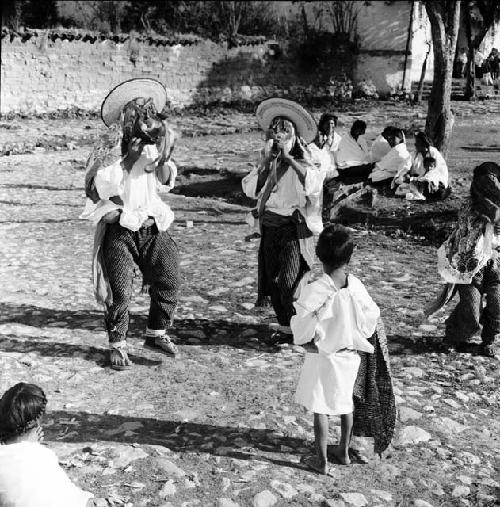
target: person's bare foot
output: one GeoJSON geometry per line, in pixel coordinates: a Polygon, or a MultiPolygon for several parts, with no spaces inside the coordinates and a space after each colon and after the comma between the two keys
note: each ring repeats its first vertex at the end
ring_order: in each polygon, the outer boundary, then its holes
{"type": "Polygon", "coordinates": [[[346,465],[350,465],[351,463],[349,456],[348,449],[345,449],[337,445],[338,446],[331,446],[329,449],[329,455],[336,460],[339,464],[346,465]]]}
{"type": "Polygon", "coordinates": [[[328,463],[322,460],[316,456],[309,456],[302,459],[302,463],[309,469],[318,473],[319,474],[332,476],[331,472],[329,469],[328,463]]]}

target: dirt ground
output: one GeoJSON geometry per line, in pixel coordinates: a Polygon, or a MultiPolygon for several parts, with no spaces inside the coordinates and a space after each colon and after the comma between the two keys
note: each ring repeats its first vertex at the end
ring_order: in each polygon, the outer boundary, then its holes
{"type": "MultiPolygon", "coordinates": [[[[129,337],[135,368],[126,372],[113,372],[104,366],[106,345],[101,309],[94,301],[90,279],[93,226],[77,218],[84,207],[83,179],[85,158],[102,127],[97,118],[55,119],[12,119],[0,121],[0,342],[0,392],[21,380],[41,385],[49,397],[45,428],[47,444],[57,453],[64,468],[79,485],[104,499],[102,505],[157,506],[385,506],[500,506],[500,431],[499,362],[470,354],[443,354],[441,346],[443,323],[452,305],[427,322],[419,320],[418,311],[438,290],[435,248],[451,225],[467,191],[473,167],[484,160],[498,161],[500,150],[500,115],[492,104],[455,104],[457,115],[449,161],[454,194],[438,204],[412,203],[382,196],[373,208],[363,204],[341,216],[351,228],[358,246],[352,269],[365,283],[381,309],[387,329],[399,418],[393,444],[381,458],[373,454],[371,439],[357,438],[354,443],[368,463],[333,467],[333,478],[323,478],[304,469],[299,459],[313,450],[312,418],[292,401],[304,350],[296,346],[268,347],[261,343],[274,324],[271,312],[254,309],[258,242],[243,239],[251,232],[244,220],[250,202],[242,197],[239,178],[227,177],[227,168],[250,168],[262,141],[251,114],[222,109],[175,116],[171,120],[182,135],[174,154],[181,173],[175,191],[166,197],[177,217],[171,232],[181,251],[182,287],[173,333],[182,354],[174,361],[142,348],[148,301],[139,291],[142,280],[136,279],[129,337]]],[[[368,121],[368,138],[372,140],[385,124],[396,123],[410,130],[424,126],[425,112],[421,107],[382,103],[360,104],[339,114],[344,131],[356,117],[368,121]]],[[[338,439],[338,419],[332,418],[331,443],[338,439]]]]}

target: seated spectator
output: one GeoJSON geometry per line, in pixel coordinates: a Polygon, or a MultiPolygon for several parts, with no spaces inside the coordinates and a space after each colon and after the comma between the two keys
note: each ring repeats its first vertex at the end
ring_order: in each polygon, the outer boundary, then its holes
{"type": "Polygon", "coordinates": [[[394,184],[398,186],[396,193],[398,195],[407,195],[407,199],[418,200],[422,200],[429,199],[438,200],[446,198],[450,192],[448,177],[448,170],[446,162],[437,148],[433,147],[429,139],[424,132],[418,132],[415,136],[415,152],[412,157],[412,162],[410,171],[406,173],[402,172],[395,177],[394,184]]]}
{"type": "Polygon", "coordinates": [[[336,158],[336,154],[340,142],[342,138],[335,130],[338,119],[335,115],[328,113],[324,113],[321,117],[318,124],[318,133],[313,144],[309,145],[315,153],[316,152],[321,159],[323,164],[328,168],[326,174],[325,180],[329,180],[337,176],[338,176],[336,158]],[[316,147],[320,150],[315,149],[316,147]]]}
{"type": "Polygon", "coordinates": [[[337,155],[337,168],[339,172],[339,179],[352,183],[354,179],[362,180],[367,178],[374,166],[370,161],[370,154],[364,135],[366,131],[366,123],[361,120],[356,120],[351,127],[350,133],[343,136],[339,144],[337,155]]]}
{"type": "Polygon", "coordinates": [[[47,400],[41,388],[33,384],[19,383],[6,391],[0,400],[0,444],[0,476],[0,506],[11,507],[90,507],[95,505],[92,494],[82,490],[73,484],[59,464],[55,453],[41,444],[43,440],[43,431],[40,425],[40,420],[45,411],[47,400]]]}
{"type": "Polygon", "coordinates": [[[391,149],[391,147],[387,140],[387,136],[391,131],[394,127],[388,126],[384,128],[382,133],[378,135],[372,145],[370,153],[370,159],[372,163],[379,162],[391,149]]]}
{"type": "Polygon", "coordinates": [[[389,127],[385,132],[386,139],[391,149],[380,161],[376,163],[375,167],[369,177],[372,182],[377,184],[390,183],[397,175],[406,173],[410,170],[411,164],[411,156],[407,149],[404,134],[402,130],[394,127],[389,127]]]}

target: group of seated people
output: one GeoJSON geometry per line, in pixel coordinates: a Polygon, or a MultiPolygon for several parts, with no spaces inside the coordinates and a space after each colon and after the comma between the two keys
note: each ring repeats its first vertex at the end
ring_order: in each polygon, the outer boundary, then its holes
{"type": "Polygon", "coordinates": [[[324,160],[329,157],[327,161],[329,168],[326,179],[348,184],[354,184],[364,181],[369,184],[377,186],[385,185],[393,190],[396,195],[405,197],[409,200],[435,200],[444,199],[450,192],[447,165],[441,153],[433,146],[424,132],[416,132],[415,137],[415,150],[413,154],[408,151],[404,130],[393,126],[387,126],[369,148],[365,136],[367,123],[362,120],[355,120],[349,132],[341,136],[336,130],[337,124],[337,116],[326,112],[320,119],[318,126],[318,135],[314,143],[324,160]]]}

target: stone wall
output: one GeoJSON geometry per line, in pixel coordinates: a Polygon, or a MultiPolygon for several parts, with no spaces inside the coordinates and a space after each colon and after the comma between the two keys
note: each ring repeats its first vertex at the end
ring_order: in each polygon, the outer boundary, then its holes
{"type": "MultiPolygon", "coordinates": [[[[293,49],[281,43],[266,42],[229,49],[224,45],[203,40],[185,41],[168,45],[157,45],[130,39],[124,43],[108,39],[94,41],[50,39],[44,31],[24,42],[20,37],[4,37],[2,41],[1,96],[1,113],[37,114],[75,108],[92,111],[98,109],[103,99],[111,88],[124,80],[136,77],[151,77],[160,81],[165,85],[173,107],[218,101],[258,100],[272,95],[297,96],[330,93],[323,85],[328,85],[329,80],[313,71],[304,71],[293,49]]],[[[335,65],[332,72],[335,76],[335,65]]]]}

